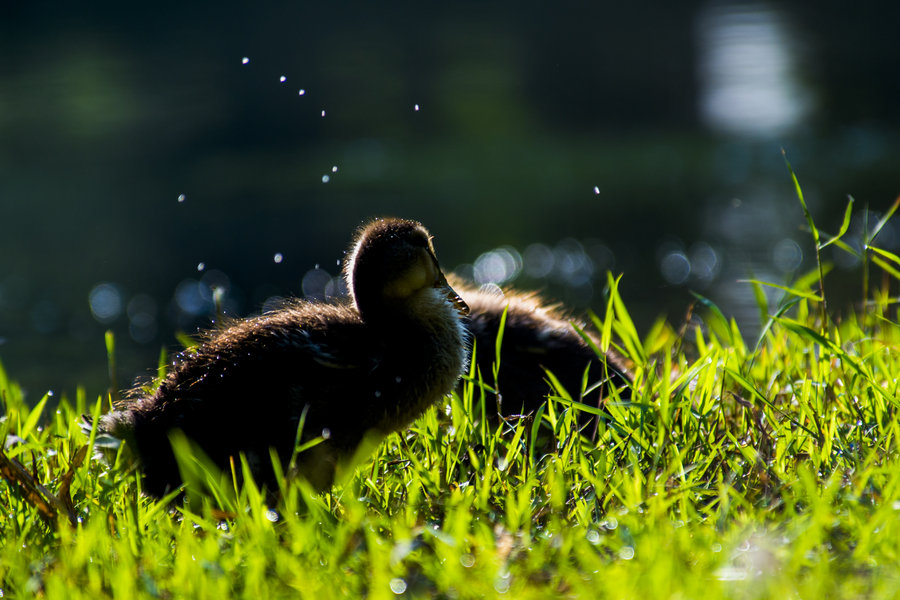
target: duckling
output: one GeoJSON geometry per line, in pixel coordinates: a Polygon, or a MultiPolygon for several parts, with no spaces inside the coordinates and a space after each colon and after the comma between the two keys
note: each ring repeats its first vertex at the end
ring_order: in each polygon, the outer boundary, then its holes
{"type": "Polygon", "coordinates": [[[154,393],[137,399],[102,417],[99,429],[126,441],[136,449],[148,494],[159,497],[182,484],[168,435],[178,428],[224,470],[244,452],[255,479],[273,490],[274,479],[269,449],[273,448],[285,466],[293,453],[302,416],[303,428],[301,442],[322,436],[326,441],[299,455],[295,473],[307,478],[318,491],[331,487],[336,466],[350,458],[368,435],[383,436],[403,428],[453,389],[467,363],[466,331],[461,320],[469,308],[446,281],[437,261],[429,232],[416,221],[385,218],[370,222],[358,231],[343,270],[351,297],[336,305],[292,300],[280,308],[257,317],[236,321],[208,334],[196,348],[183,351],[154,393]]]}
{"type": "MultiPolygon", "coordinates": [[[[549,304],[536,293],[497,290],[489,291],[476,287],[451,274],[448,279],[471,309],[465,323],[476,345],[475,362],[486,384],[497,387],[500,396],[487,395],[488,411],[496,407],[496,414],[506,417],[530,414],[537,410],[551,390],[545,371],[550,371],[576,400],[597,406],[608,393],[609,386],[622,387],[631,381],[627,361],[612,349],[599,357],[573,326],[573,321],[559,305],[549,304]],[[493,367],[495,360],[495,343],[505,309],[507,314],[501,346],[498,382],[493,381],[493,367]],[[602,383],[591,398],[578,398],[577,394],[582,388],[585,369],[589,369],[588,384],[602,383]]],[[[574,322],[599,348],[599,340],[592,337],[583,323],[574,322]]],[[[590,422],[589,415],[581,419],[582,424],[590,422]]]]}

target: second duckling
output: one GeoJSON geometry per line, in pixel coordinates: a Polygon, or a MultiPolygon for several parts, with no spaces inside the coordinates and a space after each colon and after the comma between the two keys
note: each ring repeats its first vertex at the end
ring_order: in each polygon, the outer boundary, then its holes
{"type": "Polygon", "coordinates": [[[182,484],[168,435],[179,429],[224,470],[244,452],[256,480],[271,487],[274,483],[269,448],[274,448],[285,467],[294,450],[298,428],[303,418],[302,441],[321,436],[327,440],[301,455],[295,469],[321,491],[331,486],[337,464],[350,458],[369,432],[381,436],[404,427],[453,388],[467,364],[466,335],[461,319],[469,309],[447,282],[439,266],[428,230],[415,221],[379,218],[361,229],[353,242],[343,271],[352,297],[340,305],[294,301],[278,310],[235,323],[209,334],[197,348],[184,351],[154,393],[131,402],[102,418],[100,429],[125,440],[137,450],[144,475],[145,491],[159,497],[182,484]]]}
{"type": "MultiPolygon", "coordinates": [[[[451,275],[449,280],[471,309],[466,324],[475,342],[476,348],[474,360],[484,382],[490,386],[496,386],[499,394],[487,396],[491,410],[504,417],[530,414],[537,410],[552,390],[545,371],[550,371],[575,399],[596,406],[608,395],[611,386],[623,388],[623,393],[627,395],[627,385],[631,380],[626,360],[611,350],[599,356],[573,326],[573,321],[560,306],[547,303],[537,294],[508,290],[502,293],[498,290],[486,291],[451,275]],[[493,377],[496,341],[504,312],[506,311],[497,382],[493,377]],[[600,384],[590,398],[578,398],[587,368],[589,385],[600,384]]],[[[576,321],[582,331],[588,331],[584,325],[576,321]]],[[[582,423],[590,422],[591,418],[582,418],[582,423]]],[[[593,339],[595,345],[599,347],[599,340],[593,339]]]]}

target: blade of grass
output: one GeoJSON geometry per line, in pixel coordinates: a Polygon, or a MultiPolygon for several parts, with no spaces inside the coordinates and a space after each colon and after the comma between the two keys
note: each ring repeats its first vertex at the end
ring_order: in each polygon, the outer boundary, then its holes
{"type": "Polygon", "coordinates": [[[841,227],[838,233],[830,238],[829,240],[820,246],[820,250],[828,246],[839,241],[848,230],[851,219],[853,205],[855,201],[852,196],[848,196],[848,203],[845,210],[841,227]]]}
{"type": "Polygon", "coordinates": [[[787,157],[786,151],[782,148],[782,155],[789,172],[794,185],[796,194],[801,205],[810,230],[813,236],[816,262],[819,272],[819,296],[821,299],[821,309],[820,313],[821,323],[821,329],[824,333],[827,322],[827,304],[824,286],[824,270],[823,272],[820,251],[820,236],[803,195],[802,189],[790,162],[787,157]]]}

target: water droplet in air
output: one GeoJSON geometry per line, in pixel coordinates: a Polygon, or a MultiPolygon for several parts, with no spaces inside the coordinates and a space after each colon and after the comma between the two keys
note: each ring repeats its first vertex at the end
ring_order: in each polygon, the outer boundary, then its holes
{"type": "Polygon", "coordinates": [[[332,167],[332,173],[336,173],[338,170],[338,165],[337,167],[336,165],[332,167]]]}
{"type": "Polygon", "coordinates": [[[327,111],[323,110],[321,112],[321,117],[325,118],[324,117],[326,116],[326,112],[327,111]]]}
{"type": "Polygon", "coordinates": [[[322,176],[322,183],[328,183],[330,180],[330,176],[326,174],[322,176]]]}
{"type": "Polygon", "coordinates": [[[180,194],[179,196],[178,194],[177,200],[179,203],[183,203],[186,199],[186,198],[185,194],[180,194]]]}
{"type": "Polygon", "coordinates": [[[247,64],[251,61],[250,60],[248,57],[243,57],[242,60],[242,64],[246,65],[247,64]]]}
{"type": "Polygon", "coordinates": [[[599,195],[600,194],[600,190],[598,186],[594,186],[593,191],[595,195],[599,195]]]}
{"type": "Polygon", "coordinates": [[[283,259],[283,255],[280,253],[276,253],[274,256],[274,262],[277,263],[281,263],[283,259]]]}
{"type": "Polygon", "coordinates": [[[414,105],[414,110],[417,111],[421,110],[420,109],[419,103],[414,105]]]}
{"type": "Polygon", "coordinates": [[[306,92],[305,89],[300,89],[298,93],[299,96],[301,96],[305,95],[306,92]]]}
{"type": "Polygon", "coordinates": [[[201,262],[197,264],[197,271],[203,271],[205,268],[205,263],[201,262]]]}
{"type": "Polygon", "coordinates": [[[282,75],[281,77],[280,75],[279,81],[283,83],[287,80],[286,76],[282,75]]]}
{"type": "Polygon", "coordinates": [[[323,428],[321,433],[321,437],[325,439],[329,439],[331,436],[331,432],[329,428],[323,428]]]}

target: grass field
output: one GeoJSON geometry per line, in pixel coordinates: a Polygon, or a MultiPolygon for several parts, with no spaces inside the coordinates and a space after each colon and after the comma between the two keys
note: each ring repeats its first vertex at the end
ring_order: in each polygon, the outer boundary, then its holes
{"type": "MultiPolygon", "coordinates": [[[[596,439],[576,434],[580,390],[556,390],[541,414],[492,426],[481,416],[484,387],[471,380],[457,394],[375,448],[331,493],[315,495],[300,481],[284,482],[279,501],[270,504],[251,482],[238,488],[183,451],[184,467],[196,480],[189,503],[156,502],[140,495],[140,481],[120,450],[107,462],[89,458],[105,441],[79,427],[81,413],[99,414],[106,400],[62,399],[54,413],[47,397],[30,409],[15,384],[0,371],[1,437],[7,440],[0,483],[0,597],[91,598],[363,597],[516,598],[878,598],[900,596],[900,426],[897,421],[900,326],[888,290],[861,282],[868,304],[839,318],[823,318],[827,265],[821,264],[808,276],[795,280],[774,309],[760,302],[765,328],[757,343],[746,343],[735,325],[701,297],[695,305],[703,326],[671,326],[661,321],[639,338],[611,277],[607,310],[594,320],[598,335],[636,365],[629,399],[612,394],[601,413],[596,439]]],[[[860,258],[894,278],[900,266],[898,257],[874,248],[860,258]]],[[[842,241],[851,209],[838,236],[824,240],[809,219],[816,248],[842,241]]],[[[762,285],[748,282],[760,295],[762,285]]]]}

